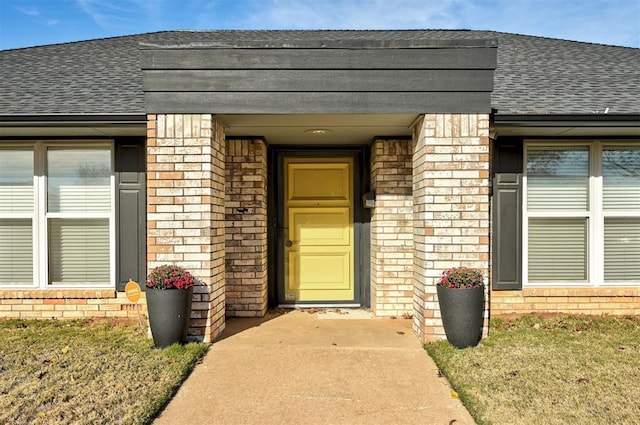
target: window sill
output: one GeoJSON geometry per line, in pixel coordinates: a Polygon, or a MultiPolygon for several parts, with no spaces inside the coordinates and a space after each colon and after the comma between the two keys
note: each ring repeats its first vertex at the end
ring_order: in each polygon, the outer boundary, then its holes
{"type": "Polygon", "coordinates": [[[521,291],[523,296],[556,297],[583,297],[587,296],[592,297],[636,297],[640,296],[640,287],[568,287],[560,288],[556,287],[552,288],[539,288],[525,288],[521,291]]]}
{"type": "Polygon", "coordinates": [[[4,290],[0,289],[0,299],[102,299],[117,298],[117,292],[113,289],[50,289],[46,290],[30,289],[8,289],[4,290]]]}

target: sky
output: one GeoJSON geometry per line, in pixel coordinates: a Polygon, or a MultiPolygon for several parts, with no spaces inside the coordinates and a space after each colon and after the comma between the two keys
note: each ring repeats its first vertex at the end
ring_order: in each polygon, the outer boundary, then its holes
{"type": "Polygon", "coordinates": [[[0,0],[0,50],[168,30],[263,29],[462,29],[489,30],[640,48],[640,0],[0,0]]]}

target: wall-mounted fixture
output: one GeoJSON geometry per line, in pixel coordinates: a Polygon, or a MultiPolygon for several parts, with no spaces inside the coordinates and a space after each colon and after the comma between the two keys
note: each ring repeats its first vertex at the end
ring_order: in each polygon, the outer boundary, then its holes
{"type": "Polygon", "coordinates": [[[366,193],[362,196],[363,206],[365,208],[375,208],[375,204],[376,196],[374,191],[371,191],[366,193]]]}

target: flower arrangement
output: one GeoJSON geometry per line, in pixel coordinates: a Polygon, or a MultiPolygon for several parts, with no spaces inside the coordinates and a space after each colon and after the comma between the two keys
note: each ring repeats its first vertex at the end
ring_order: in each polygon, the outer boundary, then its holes
{"type": "Polygon", "coordinates": [[[147,279],[146,286],[150,288],[161,290],[168,289],[187,289],[193,287],[195,283],[194,277],[187,271],[181,267],[176,265],[162,265],[155,268],[148,274],[147,279]]]}
{"type": "Polygon", "coordinates": [[[469,288],[484,287],[484,277],[482,272],[476,269],[464,267],[457,267],[444,270],[440,279],[438,280],[437,285],[453,288],[469,288]]]}

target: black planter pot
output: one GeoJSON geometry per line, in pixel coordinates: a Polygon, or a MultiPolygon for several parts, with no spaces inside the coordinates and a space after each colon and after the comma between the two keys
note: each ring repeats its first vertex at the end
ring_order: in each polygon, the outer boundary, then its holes
{"type": "Polygon", "coordinates": [[[154,343],[157,348],[167,347],[175,343],[182,343],[186,342],[190,320],[193,289],[192,287],[188,289],[171,289],[159,290],[148,288],[146,290],[147,305],[150,325],[154,343]]]}
{"type": "Polygon", "coordinates": [[[437,291],[441,314],[444,328],[447,339],[451,344],[458,348],[464,348],[476,346],[481,339],[482,335],[484,300],[484,287],[468,288],[450,288],[445,286],[437,285],[437,291]]]}

